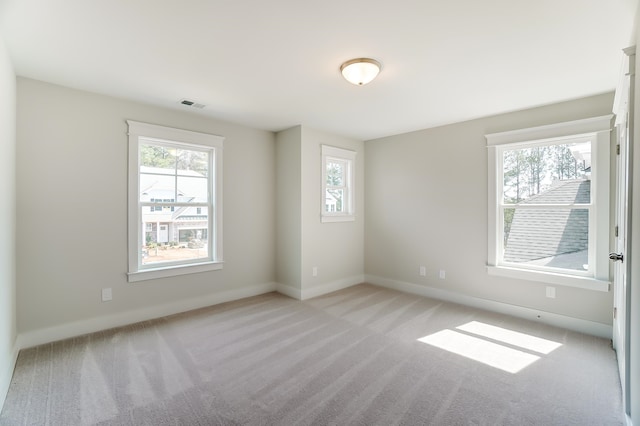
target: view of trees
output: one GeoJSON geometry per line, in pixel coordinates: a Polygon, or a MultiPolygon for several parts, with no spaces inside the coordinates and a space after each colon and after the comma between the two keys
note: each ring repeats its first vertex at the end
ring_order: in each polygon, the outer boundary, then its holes
{"type": "Polygon", "coordinates": [[[524,148],[505,151],[503,159],[504,193],[504,203],[518,203],[549,188],[555,180],[579,179],[585,177],[589,167],[585,161],[578,161],[571,152],[572,145],[554,145],[524,148]]]}
{"type": "Polygon", "coordinates": [[[199,151],[170,148],[157,145],[152,145],[142,144],[140,147],[140,157],[141,165],[145,166],[162,168],[167,169],[173,169],[177,167],[178,170],[191,170],[200,173],[204,176],[208,176],[208,153],[199,151]]]}
{"type": "MultiPolygon", "coordinates": [[[[505,204],[516,204],[547,190],[556,180],[580,179],[586,177],[591,165],[584,161],[580,161],[571,153],[571,148],[579,148],[582,153],[590,153],[590,143],[588,143],[539,146],[505,151],[503,158],[503,200],[505,204]]],[[[516,208],[504,208],[504,242],[506,246],[516,208]]]]}
{"type": "Polygon", "coordinates": [[[327,193],[333,197],[336,201],[336,212],[342,212],[343,196],[343,189],[339,187],[345,186],[345,163],[341,161],[337,161],[331,160],[326,163],[327,170],[326,171],[326,177],[327,193]]]}

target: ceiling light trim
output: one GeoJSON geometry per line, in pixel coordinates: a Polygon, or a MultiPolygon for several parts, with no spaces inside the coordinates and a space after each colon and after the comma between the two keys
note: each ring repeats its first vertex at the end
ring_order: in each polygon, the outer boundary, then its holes
{"type": "Polygon", "coordinates": [[[345,62],[340,66],[340,70],[344,78],[349,82],[355,85],[361,86],[367,84],[377,77],[382,68],[382,66],[380,62],[374,59],[368,58],[356,58],[345,62]]]}

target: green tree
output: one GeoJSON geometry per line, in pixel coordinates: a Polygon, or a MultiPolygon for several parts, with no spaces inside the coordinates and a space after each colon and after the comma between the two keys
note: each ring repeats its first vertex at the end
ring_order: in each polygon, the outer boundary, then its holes
{"type": "Polygon", "coordinates": [[[571,146],[566,144],[562,145],[556,145],[549,147],[551,153],[551,160],[553,163],[551,166],[551,172],[554,179],[562,180],[571,179],[578,179],[584,177],[586,173],[585,168],[585,163],[582,161],[578,161],[571,152],[571,146]]]}
{"type": "Polygon", "coordinates": [[[503,159],[503,163],[504,191],[506,199],[503,201],[511,203],[518,203],[523,200],[523,195],[528,188],[526,180],[528,163],[525,160],[524,150],[513,150],[505,151],[503,159]]]}
{"type": "Polygon", "coordinates": [[[140,157],[141,165],[150,167],[169,168],[175,168],[175,156],[171,149],[156,145],[146,145],[144,144],[140,146],[140,157]]]}
{"type": "Polygon", "coordinates": [[[525,150],[525,157],[528,164],[529,177],[528,178],[529,183],[528,187],[530,196],[539,194],[543,188],[542,187],[542,182],[545,178],[549,163],[547,157],[548,148],[543,146],[541,147],[533,147],[525,150]]]}
{"type": "Polygon", "coordinates": [[[179,149],[181,150],[177,150],[177,158],[176,158],[178,170],[188,170],[195,171],[207,177],[209,164],[208,153],[200,151],[188,150],[179,149]]]}
{"type": "Polygon", "coordinates": [[[327,193],[333,197],[336,201],[336,211],[340,212],[342,211],[343,195],[343,189],[334,188],[344,186],[345,172],[345,167],[343,162],[335,161],[328,161],[326,167],[326,177],[327,193]]]}

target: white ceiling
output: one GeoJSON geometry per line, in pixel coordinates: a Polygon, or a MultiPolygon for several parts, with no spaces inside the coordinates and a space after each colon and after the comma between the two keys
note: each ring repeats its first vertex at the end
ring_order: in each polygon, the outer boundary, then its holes
{"type": "Polygon", "coordinates": [[[632,43],[637,0],[349,0],[0,0],[0,28],[18,75],[85,90],[208,115],[254,127],[276,131],[299,124],[364,140],[612,91],[618,82],[622,49],[632,43]],[[362,56],[376,58],[384,67],[375,81],[361,88],[343,81],[338,68],[343,61],[362,56]],[[203,110],[190,109],[179,104],[183,97],[207,105],[203,110]]]}

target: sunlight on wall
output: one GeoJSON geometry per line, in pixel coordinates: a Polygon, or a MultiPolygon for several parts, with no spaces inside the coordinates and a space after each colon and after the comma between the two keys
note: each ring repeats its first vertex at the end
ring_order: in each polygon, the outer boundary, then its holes
{"type": "Polygon", "coordinates": [[[535,352],[545,356],[562,345],[559,343],[483,323],[473,321],[456,328],[461,331],[449,330],[443,330],[417,340],[504,371],[514,374],[540,359],[540,356],[530,353],[535,352]],[[517,347],[523,350],[513,348],[517,347]]]}

